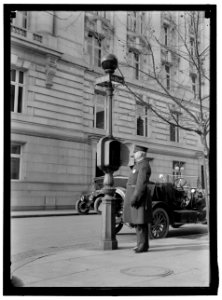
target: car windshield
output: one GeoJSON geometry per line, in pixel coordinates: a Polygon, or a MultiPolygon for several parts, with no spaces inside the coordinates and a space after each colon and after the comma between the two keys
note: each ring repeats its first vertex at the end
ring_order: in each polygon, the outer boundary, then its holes
{"type": "MultiPolygon", "coordinates": [[[[122,187],[126,188],[126,185],[128,178],[123,176],[117,176],[115,177],[114,175],[114,187],[122,187]]],[[[94,179],[95,185],[95,189],[98,190],[103,188],[103,182],[104,178],[103,176],[101,177],[97,177],[94,179]]]]}
{"type": "Polygon", "coordinates": [[[94,179],[95,185],[95,189],[98,190],[103,188],[103,183],[104,177],[98,177],[94,179]]]}

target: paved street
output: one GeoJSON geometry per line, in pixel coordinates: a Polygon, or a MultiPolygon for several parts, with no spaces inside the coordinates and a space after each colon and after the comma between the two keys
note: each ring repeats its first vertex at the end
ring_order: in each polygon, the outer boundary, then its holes
{"type": "MultiPolygon", "coordinates": [[[[102,219],[100,215],[79,215],[75,216],[68,216],[33,218],[24,218],[12,219],[11,224],[12,231],[11,238],[12,243],[11,250],[12,256],[18,260],[20,256],[25,258],[25,255],[30,256],[40,253],[49,252],[71,247],[94,247],[98,248],[101,240],[102,219]]],[[[196,237],[193,235],[203,235],[207,233],[207,226],[196,224],[192,224],[183,226],[177,229],[171,228],[167,239],[170,243],[170,237],[176,237],[181,238],[184,236],[189,236],[196,237]]],[[[120,245],[123,242],[127,242],[135,240],[135,230],[124,225],[123,229],[120,232],[117,237],[120,245]]]]}
{"type": "Polygon", "coordinates": [[[75,216],[68,216],[33,218],[22,218],[12,219],[12,274],[22,280],[24,286],[123,286],[200,286],[207,287],[209,283],[209,247],[207,229],[207,225],[186,225],[177,229],[171,229],[168,237],[160,240],[150,240],[150,253],[145,253],[138,256],[134,254],[131,248],[135,245],[136,239],[135,231],[125,226],[117,236],[119,250],[103,251],[101,247],[101,223],[102,219],[100,215],[91,215],[83,216],[77,215],[75,216]]]}

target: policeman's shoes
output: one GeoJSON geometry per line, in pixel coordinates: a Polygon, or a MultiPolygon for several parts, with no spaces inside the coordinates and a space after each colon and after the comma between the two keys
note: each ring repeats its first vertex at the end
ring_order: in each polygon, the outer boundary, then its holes
{"type": "Polygon", "coordinates": [[[134,247],[133,249],[135,253],[139,253],[148,252],[148,249],[138,249],[138,247],[134,247]]]}
{"type": "Polygon", "coordinates": [[[138,253],[148,252],[148,250],[143,250],[135,249],[136,250],[133,252],[138,253]]]}

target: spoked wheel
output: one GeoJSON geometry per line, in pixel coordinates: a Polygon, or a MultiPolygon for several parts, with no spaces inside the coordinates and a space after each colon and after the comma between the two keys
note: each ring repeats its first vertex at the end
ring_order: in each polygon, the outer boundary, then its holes
{"type": "Polygon", "coordinates": [[[85,201],[81,201],[81,199],[77,201],[75,206],[77,211],[78,211],[79,214],[88,214],[88,213],[90,209],[86,202],[85,201]]]}
{"type": "Polygon", "coordinates": [[[120,233],[118,232],[122,229],[123,225],[123,204],[124,200],[123,200],[122,196],[117,193],[115,193],[116,202],[116,206],[115,221],[115,234],[120,233]]]}
{"type": "MultiPolygon", "coordinates": [[[[117,199],[115,218],[115,234],[116,234],[122,229],[123,225],[122,215],[123,199],[117,194],[115,194],[115,196],[117,199]]],[[[103,213],[102,212],[102,202],[103,196],[99,196],[95,201],[94,206],[94,210],[99,214],[103,213]]]]}
{"type": "Polygon", "coordinates": [[[166,237],[168,233],[169,229],[169,218],[167,212],[162,208],[155,208],[153,212],[153,222],[151,228],[151,233],[150,231],[151,238],[155,239],[162,238],[166,237]]]}

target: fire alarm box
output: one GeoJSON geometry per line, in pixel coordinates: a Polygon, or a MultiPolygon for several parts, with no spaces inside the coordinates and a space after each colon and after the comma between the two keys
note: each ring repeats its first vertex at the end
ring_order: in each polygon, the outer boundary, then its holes
{"type": "Polygon", "coordinates": [[[118,170],[120,166],[120,149],[121,143],[113,138],[107,137],[103,137],[105,138],[101,138],[97,145],[97,166],[102,170],[105,172],[114,171],[118,170]]]}

